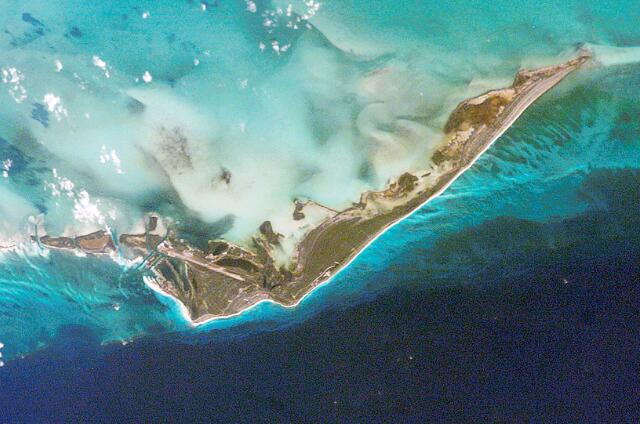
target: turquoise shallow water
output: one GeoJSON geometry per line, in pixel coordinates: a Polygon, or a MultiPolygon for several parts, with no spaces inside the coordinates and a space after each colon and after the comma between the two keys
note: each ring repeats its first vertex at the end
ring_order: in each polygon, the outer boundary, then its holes
{"type": "MultiPolygon", "coordinates": [[[[622,198],[631,203],[630,215],[639,199],[637,181],[632,173],[627,184],[606,187],[607,174],[623,173],[612,184],[624,177],[626,171],[638,169],[640,164],[640,126],[631,118],[640,112],[637,100],[639,94],[640,70],[636,66],[611,70],[600,70],[583,76],[547,95],[524,114],[503,137],[442,195],[384,234],[329,284],[318,289],[302,302],[299,308],[288,310],[269,304],[259,306],[242,317],[208,324],[205,328],[223,328],[249,320],[271,323],[275,328],[310,318],[330,305],[344,307],[373,298],[379,293],[395,287],[397,281],[414,279],[427,286],[446,285],[468,272],[467,284],[483,286],[490,283],[472,277],[483,270],[477,263],[491,262],[494,248],[504,255],[499,244],[519,246],[518,237],[523,238],[521,248],[532,249],[553,246],[561,249],[583,241],[573,240],[570,219],[587,213],[616,211],[623,207],[622,198]],[[441,243],[446,238],[497,219],[521,220],[523,228],[538,223],[556,223],[552,234],[504,234],[504,240],[479,241],[474,252],[459,251],[453,246],[441,243]],[[610,200],[611,192],[618,192],[622,199],[610,200]],[[446,255],[460,256],[460,263],[446,255]]],[[[628,244],[635,243],[632,234],[628,244]]]]}
{"type": "MultiPolygon", "coordinates": [[[[52,233],[79,232],[107,225],[117,233],[134,229],[145,211],[154,210],[177,219],[188,238],[196,243],[219,234],[240,240],[268,215],[277,220],[295,196],[306,196],[340,207],[366,188],[377,187],[399,170],[421,165],[447,114],[460,99],[508,83],[519,66],[552,63],[569,56],[580,42],[598,45],[596,57],[606,57],[608,66],[582,71],[537,102],[450,190],[383,236],[351,266],[292,311],[265,303],[239,317],[212,323],[195,331],[214,338],[217,330],[230,327],[233,335],[283,328],[310,319],[328,308],[347,309],[395,286],[403,275],[426,285],[444,284],[452,271],[436,250],[460,255],[460,268],[469,267],[469,284],[489,284],[472,278],[474,261],[437,240],[499,217],[559,223],[553,235],[526,243],[565,246],[571,242],[571,228],[563,228],[563,219],[612,206],[593,179],[599,172],[637,167],[640,163],[638,90],[640,79],[635,50],[610,50],[640,46],[635,17],[640,16],[638,2],[525,2],[516,7],[506,3],[485,3],[363,2],[346,2],[294,3],[289,14],[285,2],[255,2],[256,13],[247,2],[78,2],[10,1],[0,13],[1,43],[0,161],[11,161],[0,184],[0,235],[4,241],[22,241],[34,230],[34,221],[52,233]],[[234,186],[228,189],[211,182],[224,168],[232,171],[234,186]],[[182,134],[193,160],[188,166],[176,159],[182,134]],[[397,132],[399,120],[412,122],[402,137],[397,132]]],[[[128,340],[147,334],[186,329],[174,305],[145,288],[141,274],[106,260],[40,252],[30,246],[24,253],[4,253],[0,263],[0,338],[6,358],[29,353],[48,344],[60,329],[73,324],[89,327],[102,342],[128,340]]],[[[474,254],[482,258],[484,244],[474,254]]]]}

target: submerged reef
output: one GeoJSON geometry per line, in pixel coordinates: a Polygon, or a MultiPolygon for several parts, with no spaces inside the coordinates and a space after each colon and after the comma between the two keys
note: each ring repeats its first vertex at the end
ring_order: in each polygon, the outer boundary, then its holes
{"type": "MultiPolygon", "coordinates": [[[[154,276],[146,281],[153,288],[173,297],[183,305],[185,314],[195,325],[212,319],[237,314],[261,301],[272,301],[287,306],[295,305],[309,292],[333,276],[384,231],[442,192],[478,158],[533,102],[590,59],[588,52],[581,52],[577,58],[556,66],[519,71],[510,87],[490,91],[462,102],[454,109],[444,127],[444,139],[431,158],[424,158],[429,168],[416,172],[406,172],[388,183],[384,190],[363,192],[358,202],[341,211],[331,209],[311,200],[295,200],[291,216],[291,224],[302,233],[293,249],[282,249],[282,236],[270,221],[264,221],[257,230],[249,246],[241,246],[226,240],[210,240],[207,249],[198,249],[182,239],[176,228],[156,215],[148,215],[144,233],[119,235],[116,241],[110,232],[100,231],[76,238],[41,236],[33,239],[44,247],[81,252],[87,254],[116,254],[127,259],[141,261],[154,276]]],[[[232,176],[226,169],[221,178],[228,183],[232,176]]],[[[174,159],[189,157],[171,152],[174,159]]]]}

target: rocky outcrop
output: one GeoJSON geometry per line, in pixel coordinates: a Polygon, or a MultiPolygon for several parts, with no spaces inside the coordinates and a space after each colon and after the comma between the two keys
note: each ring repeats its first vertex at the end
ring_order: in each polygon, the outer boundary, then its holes
{"type": "Polygon", "coordinates": [[[304,204],[296,200],[295,204],[295,208],[293,214],[293,218],[296,222],[305,218],[305,214],[303,213],[304,205],[304,204]]]}
{"type": "Polygon", "coordinates": [[[68,237],[56,237],[44,236],[39,239],[41,245],[49,248],[71,250],[78,250],[84,253],[93,254],[108,254],[113,253],[116,249],[111,236],[107,231],[98,231],[93,233],[72,238],[68,237]]]}
{"type": "Polygon", "coordinates": [[[260,225],[259,229],[260,233],[264,236],[269,243],[273,245],[279,245],[279,238],[283,236],[275,232],[270,221],[265,221],[260,225]]]}

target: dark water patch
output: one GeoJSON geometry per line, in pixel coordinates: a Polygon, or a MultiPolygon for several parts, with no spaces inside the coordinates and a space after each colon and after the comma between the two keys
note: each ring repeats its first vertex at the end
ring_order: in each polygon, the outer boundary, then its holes
{"type": "Polygon", "coordinates": [[[326,110],[321,104],[317,104],[311,99],[306,99],[307,109],[307,124],[313,136],[315,143],[321,146],[325,145],[330,138],[336,133],[336,127],[335,122],[329,110],[326,110]]]}
{"type": "Polygon", "coordinates": [[[601,170],[586,178],[581,190],[593,193],[592,210],[572,218],[547,222],[530,222],[504,216],[443,238],[431,249],[407,249],[406,261],[395,261],[401,272],[389,268],[370,276],[372,286],[387,285],[377,296],[349,308],[328,307],[310,319],[274,332],[259,331],[261,324],[207,333],[152,336],[125,346],[98,347],[92,335],[74,327],[52,347],[21,360],[13,361],[0,371],[0,409],[6,421],[83,419],[136,420],[254,422],[258,421],[359,422],[636,422],[640,413],[634,394],[640,392],[640,231],[639,170],[601,170]]]}
{"type": "Polygon", "coordinates": [[[46,212],[47,208],[44,206],[46,202],[46,195],[42,189],[42,182],[41,175],[50,171],[47,167],[41,167],[42,163],[26,153],[22,148],[26,146],[17,143],[13,143],[4,138],[0,137],[0,158],[3,160],[11,160],[11,166],[8,172],[9,175],[8,180],[9,185],[17,191],[24,193],[25,191],[29,193],[28,199],[35,208],[42,212],[46,212]]]}
{"type": "Polygon", "coordinates": [[[74,38],[78,39],[83,37],[83,32],[77,26],[73,26],[69,31],[69,35],[74,38]]]}
{"type": "Polygon", "coordinates": [[[597,170],[588,175],[584,181],[580,189],[582,196],[591,200],[593,209],[605,209],[605,211],[613,213],[612,220],[617,218],[624,222],[626,226],[631,226],[640,219],[640,175],[640,170],[636,169],[630,169],[614,170],[605,169],[601,170],[597,170]]]}
{"type": "Polygon", "coordinates": [[[364,160],[361,164],[358,169],[358,178],[363,181],[368,182],[372,181],[375,176],[375,170],[370,161],[364,160]]]}
{"type": "Polygon", "coordinates": [[[6,34],[9,38],[9,45],[13,46],[13,47],[17,46],[18,41],[17,39],[9,30],[5,29],[4,28],[3,33],[6,34]]]}
{"type": "MultiPolygon", "coordinates": [[[[598,170],[586,176],[579,190],[579,196],[589,204],[589,211],[576,217],[546,222],[539,222],[511,217],[500,217],[438,239],[432,248],[425,251],[420,249],[419,242],[406,246],[402,255],[395,261],[398,268],[409,274],[427,275],[431,281],[443,284],[460,275],[466,275],[469,284],[491,285],[497,276],[509,275],[516,281],[536,274],[540,281],[545,281],[544,275],[548,267],[563,269],[566,275],[580,274],[581,270],[577,264],[602,260],[613,264],[624,263],[637,267],[640,260],[640,171],[633,169],[617,170],[598,170]],[[555,264],[541,263],[553,252],[555,264]],[[411,255],[411,251],[423,251],[418,255],[411,255]],[[404,258],[410,258],[410,264],[404,258]]],[[[640,272],[635,268],[630,268],[627,272],[634,271],[640,281],[640,272]]],[[[559,280],[566,277],[555,275],[553,279],[559,280]]]]}
{"type": "Polygon", "coordinates": [[[216,8],[220,5],[219,4],[218,0],[210,1],[201,0],[200,3],[206,10],[213,10],[211,9],[216,8]]]}
{"type": "Polygon", "coordinates": [[[0,158],[5,159],[9,159],[13,162],[10,170],[12,177],[15,176],[19,177],[19,176],[26,171],[30,161],[30,158],[19,149],[11,143],[6,139],[0,137],[0,158]]]}
{"type": "Polygon", "coordinates": [[[163,191],[151,193],[143,198],[138,200],[144,211],[159,213],[161,216],[169,218],[180,237],[187,241],[193,246],[203,250],[207,250],[209,240],[217,239],[233,227],[234,217],[230,215],[222,218],[212,223],[203,220],[184,206],[179,196],[174,191],[163,191]]]}
{"type": "Polygon", "coordinates": [[[9,31],[5,30],[5,33],[10,36],[11,40],[9,43],[12,47],[23,47],[37,40],[46,34],[44,28],[37,27],[31,31],[24,32],[22,35],[18,36],[13,35],[9,31]]]}
{"type": "Polygon", "coordinates": [[[209,240],[218,239],[233,227],[234,217],[230,215],[220,219],[213,223],[208,223],[195,216],[183,214],[176,223],[176,227],[181,237],[188,241],[192,245],[202,250],[207,250],[209,240]]]}
{"type": "Polygon", "coordinates": [[[164,190],[162,191],[155,191],[144,196],[139,196],[135,199],[136,203],[140,205],[143,211],[157,213],[164,217],[169,218],[180,237],[186,240],[193,246],[203,250],[207,250],[209,240],[217,239],[232,228],[234,220],[233,216],[229,216],[222,218],[217,221],[212,223],[204,221],[194,213],[189,210],[182,202],[178,193],[173,190],[164,190]]]}
{"type": "Polygon", "coordinates": [[[612,142],[618,142],[627,143],[627,144],[640,142],[640,106],[635,104],[635,107],[624,107],[616,118],[613,127],[610,132],[609,137],[612,142]]]}
{"type": "Polygon", "coordinates": [[[140,101],[134,98],[130,97],[127,102],[126,106],[129,113],[136,115],[140,114],[144,112],[146,108],[146,105],[140,101]]]}
{"type": "Polygon", "coordinates": [[[217,420],[238,422],[297,420],[312,422],[363,420],[368,422],[441,420],[458,421],[530,421],[577,420],[584,422],[639,419],[640,410],[630,394],[638,390],[638,355],[640,333],[637,318],[638,285],[625,274],[614,280],[612,270],[604,263],[577,280],[540,285],[523,283],[516,289],[511,281],[502,281],[487,290],[461,286],[420,289],[395,288],[371,302],[338,313],[330,310],[297,327],[244,339],[192,345],[165,338],[150,338],[125,346],[96,347],[90,334],[84,336],[77,328],[55,347],[10,364],[0,374],[4,395],[0,400],[5,419],[89,419],[96,416],[113,420],[217,420]]]}
{"type": "Polygon", "coordinates": [[[39,20],[34,17],[29,13],[23,13],[22,15],[22,19],[23,21],[32,25],[36,27],[43,28],[44,24],[39,20]]]}
{"type": "Polygon", "coordinates": [[[39,122],[47,129],[49,125],[49,113],[43,104],[37,102],[33,104],[33,108],[31,114],[31,118],[39,122]]]}

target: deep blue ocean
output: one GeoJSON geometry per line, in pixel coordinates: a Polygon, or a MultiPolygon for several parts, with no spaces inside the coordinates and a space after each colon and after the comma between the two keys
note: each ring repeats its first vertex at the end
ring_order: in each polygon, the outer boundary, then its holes
{"type": "MultiPolygon", "coordinates": [[[[372,84],[379,102],[403,109],[403,99],[428,116],[419,135],[432,134],[458,100],[508,81],[520,65],[557,62],[583,43],[595,51],[596,64],[573,75],[540,99],[445,193],[384,234],[335,278],[291,310],[264,303],[237,317],[190,329],[171,300],[159,297],[143,284],[141,271],[105,258],[83,257],[26,247],[0,254],[0,422],[640,422],[640,163],[640,6],[635,2],[525,2],[521,5],[481,2],[382,2],[347,1],[299,2],[289,17],[285,1],[177,1],[88,4],[72,1],[10,1],[0,12],[0,71],[5,71],[0,102],[0,160],[13,159],[0,185],[0,241],[14,242],[35,228],[69,232],[70,225],[107,225],[116,232],[130,230],[144,213],[154,209],[177,217],[177,224],[194,244],[225,232],[239,238],[255,217],[240,212],[251,200],[232,197],[234,222],[201,212],[198,196],[225,203],[218,191],[192,193],[207,166],[194,162],[192,174],[172,171],[161,154],[149,153],[164,172],[142,166],[141,151],[155,152],[145,138],[158,120],[181,122],[191,141],[212,130],[216,139],[201,141],[200,155],[249,166],[268,158],[290,160],[335,153],[326,145],[360,143],[362,139],[337,130],[322,146],[304,144],[305,135],[331,132],[327,122],[344,123],[359,113],[358,123],[388,119],[388,112],[360,112],[364,99],[356,74],[385,67],[411,83],[386,90],[386,83],[372,84]],[[290,26],[264,23],[299,15],[304,34],[290,26]],[[246,118],[247,140],[223,125],[246,118]],[[296,114],[307,106],[326,121],[296,114]],[[291,111],[288,124],[272,123],[291,111]],[[286,145],[296,131],[302,141],[286,145]],[[423,87],[430,100],[419,103],[423,87]],[[143,81],[147,68],[154,80],[143,81]]],[[[273,203],[293,193],[317,194],[330,203],[343,201],[325,189],[355,179],[348,172],[333,179],[294,181],[265,164],[263,171],[273,179],[273,203]]],[[[374,176],[357,180],[354,191],[377,184],[377,166],[390,158],[383,147],[366,157],[374,176]]],[[[336,172],[333,162],[313,161],[315,175],[336,172]]],[[[406,139],[393,149],[411,145],[406,139]]],[[[410,159],[393,156],[402,165],[410,159]]]]}

